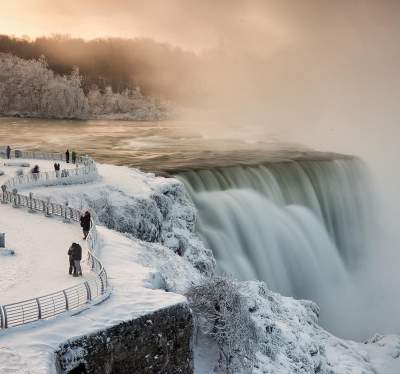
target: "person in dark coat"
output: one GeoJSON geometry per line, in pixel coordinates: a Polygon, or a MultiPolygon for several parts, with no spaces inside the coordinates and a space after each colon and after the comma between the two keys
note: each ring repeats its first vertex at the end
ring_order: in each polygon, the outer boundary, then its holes
{"type": "Polygon", "coordinates": [[[71,248],[70,246],[71,255],[74,265],[74,269],[73,275],[74,277],[81,276],[82,276],[82,271],[80,261],[81,263],[82,255],[82,247],[77,243],[72,243],[71,248]]]}
{"type": "Polygon", "coordinates": [[[69,274],[72,275],[74,273],[76,273],[74,261],[73,257],[73,253],[74,247],[72,246],[76,243],[73,243],[73,245],[71,245],[68,251],[69,261],[69,274]]]}
{"type": "Polygon", "coordinates": [[[68,148],[65,155],[66,155],[66,162],[69,163],[70,158],[70,154],[68,148]]]}
{"type": "Polygon", "coordinates": [[[31,171],[33,177],[36,181],[38,179],[40,170],[39,171],[39,166],[37,165],[35,165],[31,171]]]}
{"type": "Polygon", "coordinates": [[[6,150],[7,158],[8,159],[10,159],[11,155],[11,150],[10,146],[7,146],[6,150]]]}
{"type": "Polygon", "coordinates": [[[57,179],[58,177],[59,179],[60,173],[60,165],[59,163],[55,163],[54,166],[55,171],[57,179]]]}
{"type": "Polygon", "coordinates": [[[90,229],[91,221],[91,217],[89,211],[86,211],[84,215],[80,217],[80,224],[82,228],[84,236],[83,238],[84,240],[86,239],[90,229]]]}

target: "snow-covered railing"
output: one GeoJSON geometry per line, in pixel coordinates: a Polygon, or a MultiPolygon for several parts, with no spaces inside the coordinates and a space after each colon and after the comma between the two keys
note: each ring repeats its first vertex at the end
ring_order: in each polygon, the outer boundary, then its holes
{"type": "MultiPolygon", "coordinates": [[[[64,185],[68,184],[85,183],[95,180],[98,176],[97,168],[94,160],[87,156],[77,156],[75,162],[75,167],[61,170],[57,172],[55,171],[32,173],[22,175],[18,175],[6,181],[5,184],[8,189],[16,188],[22,185],[26,187],[31,185],[38,186],[45,186],[61,184],[64,185]]],[[[15,150],[11,154],[11,158],[35,159],[44,160],[61,161],[65,160],[65,155],[60,153],[46,153],[22,151],[15,150]]]]}
{"type": "MultiPolygon", "coordinates": [[[[99,242],[95,220],[92,214],[91,223],[91,227],[87,237],[88,255],[87,262],[91,269],[95,274],[94,278],[72,287],[46,295],[10,304],[0,305],[0,330],[22,325],[43,319],[48,319],[68,311],[80,308],[89,303],[101,301],[109,292],[108,276],[106,270],[97,256],[99,242]]],[[[40,199],[34,198],[32,194],[28,196],[18,194],[16,190],[11,192],[2,187],[1,203],[11,203],[15,207],[25,207],[33,211],[43,212],[47,216],[57,216],[61,217],[66,221],[71,221],[79,222],[82,214],[78,209],[71,208],[67,205],[63,205],[40,199]]]]}

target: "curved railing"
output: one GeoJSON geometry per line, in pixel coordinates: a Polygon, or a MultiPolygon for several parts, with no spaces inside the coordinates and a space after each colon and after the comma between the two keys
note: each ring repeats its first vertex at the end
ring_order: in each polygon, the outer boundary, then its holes
{"type": "MultiPolygon", "coordinates": [[[[48,319],[59,315],[65,312],[80,308],[91,302],[98,302],[104,299],[110,293],[107,272],[96,254],[99,246],[99,241],[95,221],[92,214],[90,230],[87,237],[88,251],[88,256],[87,261],[91,269],[96,274],[94,278],[77,285],[46,295],[14,303],[4,305],[0,305],[0,330],[25,324],[44,319],[48,319]]],[[[10,203],[15,207],[25,207],[33,211],[38,211],[42,212],[47,216],[58,216],[63,218],[67,222],[71,221],[79,222],[82,213],[78,210],[67,205],[63,205],[40,199],[34,198],[32,194],[28,196],[18,194],[16,189],[9,191],[3,186],[1,200],[2,203],[10,203]]],[[[39,153],[37,152],[24,152],[24,158],[51,159],[36,157],[39,153]]],[[[93,160],[85,156],[83,166],[95,164],[93,160]]],[[[60,156],[61,158],[52,158],[54,160],[61,160],[64,155],[52,154],[60,156]]]]}

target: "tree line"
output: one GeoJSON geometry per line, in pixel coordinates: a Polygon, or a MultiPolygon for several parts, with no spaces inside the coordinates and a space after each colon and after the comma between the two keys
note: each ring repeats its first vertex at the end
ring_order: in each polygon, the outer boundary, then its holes
{"type": "Polygon", "coordinates": [[[27,38],[19,38],[0,34],[0,52],[9,53],[24,59],[37,59],[44,56],[50,69],[60,75],[66,75],[71,73],[76,66],[82,76],[82,88],[86,94],[95,87],[101,90],[111,87],[114,92],[120,93],[127,89],[141,88],[141,92],[146,96],[157,97],[183,103],[187,102],[194,93],[191,83],[191,75],[196,65],[201,63],[198,55],[164,43],[160,43],[148,38],[127,39],[117,38],[110,38],[96,39],[88,41],[63,35],[56,35],[49,37],[42,37],[31,40],[27,38]]]}

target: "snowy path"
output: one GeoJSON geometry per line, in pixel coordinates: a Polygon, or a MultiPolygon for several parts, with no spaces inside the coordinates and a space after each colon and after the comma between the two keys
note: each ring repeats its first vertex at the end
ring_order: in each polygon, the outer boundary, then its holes
{"type": "MultiPolygon", "coordinates": [[[[0,204],[0,232],[6,232],[6,246],[16,251],[16,256],[0,256],[0,304],[5,304],[44,295],[80,283],[83,279],[71,277],[68,273],[68,260],[67,251],[73,241],[80,243],[83,249],[83,260],[87,253],[86,245],[82,238],[82,234],[78,224],[64,224],[61,219],[53,218],[48,218],[38,213],[30,213],[25,209],[16,209],[8,205],[0,204]]],[[[84,266],[86,262],[82,261],[84,278],[90,278],[94,275],[84,266]]]]}

